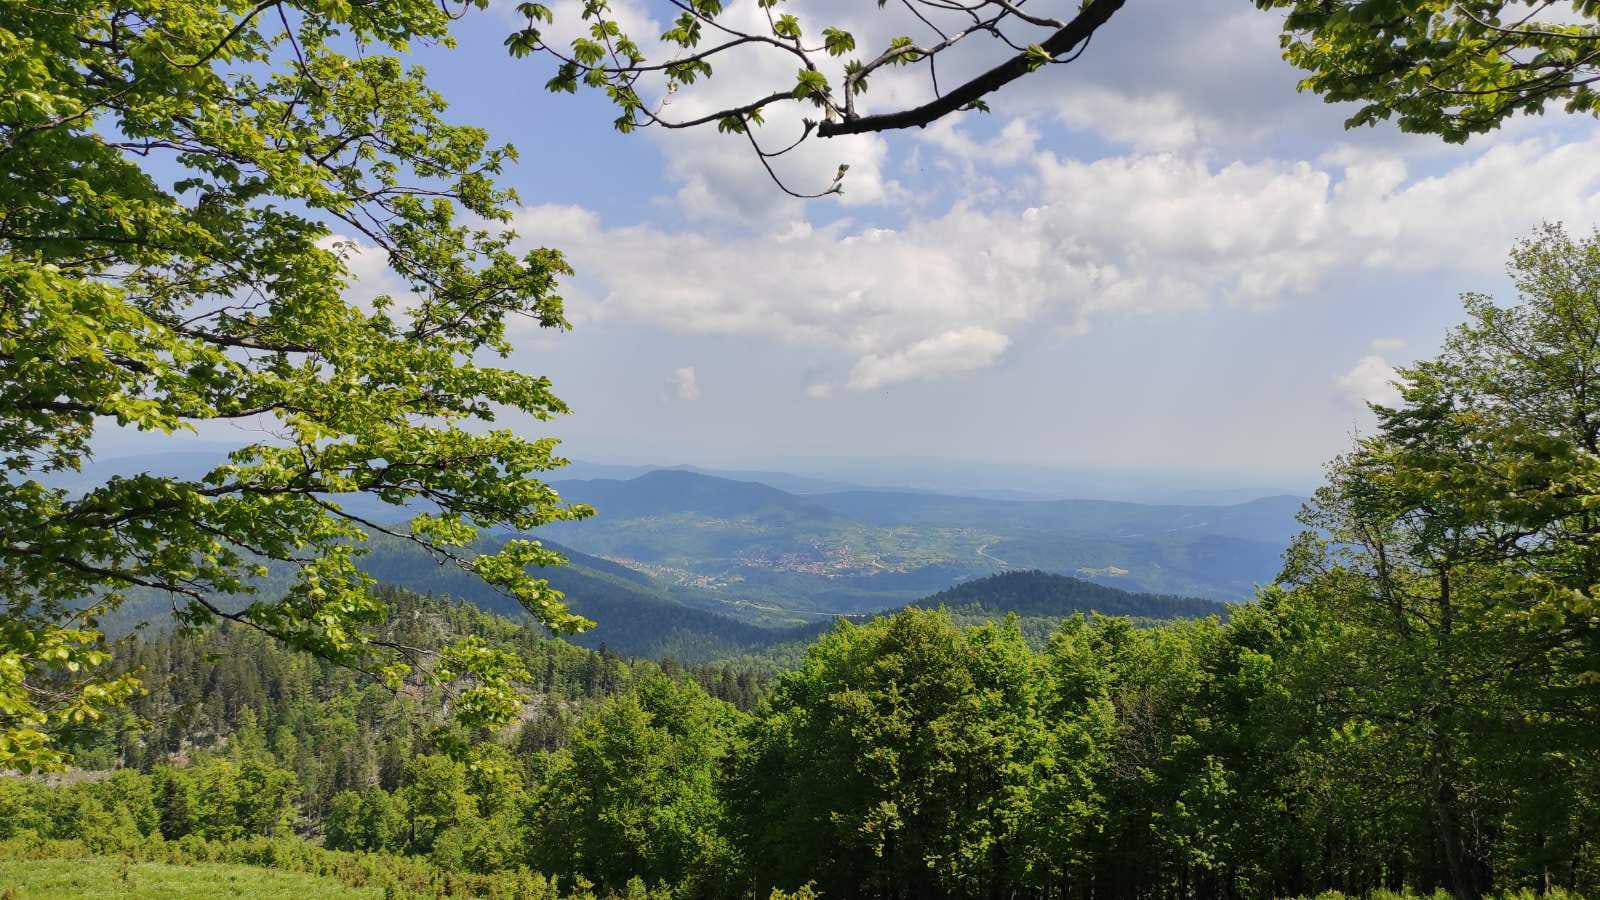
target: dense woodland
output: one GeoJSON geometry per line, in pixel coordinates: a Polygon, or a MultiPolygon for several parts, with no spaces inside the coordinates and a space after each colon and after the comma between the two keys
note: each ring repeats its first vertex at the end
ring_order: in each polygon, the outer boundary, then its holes
{"type": "Polygon", "coordinates": [[[944,611],[915,609],[864,625],[842,623],[811,647],[802,665],[764,687],[748,675],[631,661],[536,637],[474,609],[396,595],[401,638],[422,645],[467,631],[516,650],[539,679],[522,720],[487,742],[462,733],[438,712],[447,698],[385,687],[284,649],[239,627],[139,642],[129,664],[143,666],[151,691],[120,726],[80,736],[84,763],[127,767],[60,788],[17,779],[0,782],[0,828],[16,853],[66,840],[134,854],[174,840],[207,858],[258,859],[260,838],[408,857],[436,872],[460,874],[462,890],[552,875],[621,895],[642,885],[676,896],[745,896],[812,885],[825,896],[1285,896],[1450,884],[1452,864],[1440,839],[1441,786],[1482,887],[1596,887],[1593,731],[1544,700],[1555,688],[1494,667],[1511,648],[1446,661],[1391,653],[1400,638],[1278,589],[1218,617],[1140,628],[1124,618],[1070,618],[1036,651],[1013,623],[957,627],[944,611]],[[1457,710],[1448,731],[1405,713],[1438,701],[1439,677],[1471,675],[1478,705],[1457,710]],[[1438,741],[1464,751],[1442,783],[1438,741]]]}

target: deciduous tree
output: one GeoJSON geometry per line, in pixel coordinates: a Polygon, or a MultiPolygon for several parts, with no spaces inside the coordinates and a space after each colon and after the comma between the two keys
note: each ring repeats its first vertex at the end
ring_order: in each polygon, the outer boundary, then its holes
{"type": "Polygon", "coordinates": [[[1259,8],[1287,11],[1282,33],[1285,59],[1310,73],[1300,86],[1323,95],[1329,102],[1354,101],[1363,104],[1346,124],[1367,125],[1393,118],[1403,131],[1438,134],[1449,142],[1463,142],[1474,134],[1491,131],[1518,113],[1538,113],[1555,104],[1569,112],[1596,113],[1600,104],[1594,85],[1600,78],[1600,3],[1584,0],[1254,0],[1259,8]]]}
{"type": "MultiPolygon", "coordinates": [[[[415,661],[407,648],[376,637],[387,610],[354,562],[368,531],[392,532],[504,589],[543,624],[562,632],[585,626],[528,567],[559,562],[559,555],[527,539],[478,556],[464,550],[482,526],[526,529],[588,512],[565,504],[538,476],[561,462],[552,439],[531,440],[490,424],[507,410],[541,421],[566,411],[547,379],[492,364],[510,350],[513,323],[566,328],[557,281],[568,269],[554,250],[515,253],[505,224],[515,198],[494,179],[516,155],[478,129],[447,123],[443,101],[399,55],[416,42],[448,42],[451,13],[432,0],[74,0],[0,6],[0,469],[0,769],[60,765],[54,735],[128,698],[136,680],[95,678],[108,656],[94,623],[133,589],[168,595],[180,623],[234,619],[311,652],[398,680],[415,661]],[[264,435],[200,477],[121,476],[77,492],[47,485],[49,475],[80,469],[108,427],[174,435],[211,423],[237,423],[264,435]],[[365,302],[352,295],[351,254],[380,258],[395,289],[365,302]],[[410,508],[410,523],[396,527],[357,513],[352,495],[410,508]],[[288,572],[287,591],[244,605],[224,599],[253,592],[268,563],[288,572]]],[[[475,691],[462,709],[480,725],[504,721],[515,674],[475,647],[461,647],[443,670],[475,691]]]]}

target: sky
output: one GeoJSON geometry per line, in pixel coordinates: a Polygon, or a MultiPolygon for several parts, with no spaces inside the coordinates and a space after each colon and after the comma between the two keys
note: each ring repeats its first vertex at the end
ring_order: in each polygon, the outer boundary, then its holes
{"type": "MultiPolygon", "coordinates": [[[[1460,317],[1459,293],[1474,290],[1513,300],[1502,266],[1511,241],[1546,219],[1585,231],[1600,221],[1600,123],[1554,112],[1456,147],[1384,126],[1347,132],[1341,124],[1354,110],[1296,90],[1297,73],[1279,58],[1277,17],[1244,0],[1139,0],[1116,15],[1077,62],[1032,74],[990,98],[991,114],[967,113],[920,131],[812,141],[782,163],[787,182],[816,189],[849,162],[844,196],[798,202],[778,192],[740,138],[705,129],[616,134],[604,96],[547,94],[548,60],[509,58],[500,43],[518,21],[508,3],[463,18],[456,47],[415,50],[458,121],[479,124],[521,152],[505,179],[521,196],[515,224],[524,245],[561,248],[578,272],[563,288],[574,329],[564,334],[519,330],[510,366],[549,375],[574,414],[548,423],[512,422],[531,436],[558,435],[568,455],[590,461],[765,468],[893,481],[894,472],[939,471],[950,481],[985,473],[1058,470],[1148,473],[1176,483],[1302,488],[1372,420],[1363,401],[1392,396],[1392,367],[1430,354],[1460,317]]],[[[889,5],[797,0],[785,5],[806,21],[847,21],[863,44],[906,28],[889,5]]],[[[684,114],[748,92],[765,79],[792,80],[791,63],[758,61],[671,101],[684,114]]],[[[894,103],[925,89],[906,72],[875,84],[871,102],[894,103]]],[[[660,33],[662,17],[630,0],[617,7],[642,38],[660,33]]],[[[381,259],[358,254],[351,263],[367,293],[385,289],[381,259]]],[[[794,123],[778,115],[767,126],[778,144],[794,123]]],[[[988,64],[979,50],[945,77],[988,64]]],[[[575,21],[571,2],[555,5],[560,23],[575,21]]]]}

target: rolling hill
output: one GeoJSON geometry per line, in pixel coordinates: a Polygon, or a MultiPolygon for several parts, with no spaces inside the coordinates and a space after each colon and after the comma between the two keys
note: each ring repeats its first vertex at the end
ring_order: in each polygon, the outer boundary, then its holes
{"type": "MultiPolygon", "coordinates": [[[[571,638],[575,643],[595,649],[603,645],[626,655],[653,658],[671,656],[683,661],[702,661],[737,654],[814,631],[817,618],[782,616],[773,611],[741,605],[735,599],[707,597],[694,589],[661,585],[644,573],[555,544],[568,557],[569,565],[537,570],[537,575],[565,594],[571,608],[597,623],[595,628],[571,638]]],[[[363,569],[380,581],[424,594],[446,595],[516,619],[522,612],[513,600],[454,566],[441,566],[413,545],[391,539],[373,540],[370,552],[359,561],[363,569]]],[[[492,549],[502,538],[486,541],[481,548],[492,549]]]]}
{"type": "MultiPolygon", "coordinates": [[[[1143,626],[1178,619],[1228,615],[1226,605],[1198,598],[1134,593],[1068,576],[1037,571],[1014,571],[971,580],[905,605],[911,607],[945,610],[957,624],[974,625],[1014,618],[1025,639],[1034,647],[1043,647],[1064,619],[1075,615],[1094,614],[1128,617],[1143,626]]],[[[799,665],[807,647],[824,626],[796,629],[789,635],[775,635],[770,645],[718,660],[722,663],[773,672],[799,665]]],[[[899,610],[886,610],[885,616],[899,610]]]]}
{"type": "Polygon", "coordinates": [[[966,582],[918,601],[913,605],[926,608],[972,609],[999,616],[1011,613],[1020,615],[1057,618],[1086,613],[1154,620],[1196,618],[1226,612],[1223,605],[1200,598],[1132,593],[1076,578],[1037,571],[1017,571],[966,582]]]}
{"type": "MultiPolygon", "coordinates": [[[[1282,549],[1296,530],[1297,497],[1272,497],[1223,506],[1152,505],[1103,501],[1019,500],[872,489],[785,491],[771,485],[680,468],[648,471],[630,478],[573,479],[555,482],[565,498],[597,506],[597,518],[542,528],[536,536],[563,549],[573,564],[539,573],[567,595],[574,609],[600,625],[575,640],[592,648],[604,644],[629,655],[699,661],[747,654],[811,636],[838,616],[864,616],[913,604],[934,603],[981,619],[1010,611],[1045,622],[1085,609],[1149,619],[1208,614],[1212,602],[1247,600],[1254,586],[1274,578],[1282,549]]],[[[411,544],[378,536],[361,565],[378,580],[421,592],[455,596],[495,612],[515,613],[512,601],[456,569],[439,565],[411,544]]],[[[179,476],[206,468],[204,455],[178,455],[173,459],[130,458],[102,464],[96,476],[154,470],[162,461],[179,476]]],[[[145,618],[164,618],[170,598],[140,596],[106,625],[120,631],[145,618]]],[[[487,535],[479,549],[489,549],[512,535],[487,535]]],[[[273,571],[264,588],[269,597],[283,573],[273,571]]],[[[405,513],[388,506],[388,519],[405,513]]],[[[242,607],[245,597],[223,601],[242,607]]]]}
{"type": "Polygon", "coordinates": [[[1223,506],[1152,505],[1103,501],[1026,501],[873,490],[793,494],[763,484],[719,478],[685,470],[657,470],[632,479],[592,479],[555,482],[565,498],[593,504],[601,514],[592,520],[557,525],[539,532],[566,545],[649,572],[660,580],[799,611],[858,615],[897,606],[971,578],[1017,569],[1067,574],[1132,591],[1197,596],[1215,600],[1242,600],[1277,574],[1282,551],[1298,528],[1294,518],[1302,499],[1283,495],[1223,506]]]}

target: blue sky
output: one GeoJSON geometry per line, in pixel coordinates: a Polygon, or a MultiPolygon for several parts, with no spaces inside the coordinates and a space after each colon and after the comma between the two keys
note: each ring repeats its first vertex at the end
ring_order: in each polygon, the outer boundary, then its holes
{"type": "MultiPolygon", "coordinates": [[[[825,184],[838,161],[853,165],[843,200],[791,201],[776,192],[740,140],[710,131],[616,134],[602,96],[545,94],[548,61],[510,59],[500,45],[515,20],[503,6],[465,17],[456,48],[416,52],[459,120],[482,125],[522,153],[507,177],[524,202],[516,225],[529,243],[561,247],[580,272],[566,291],[574,332],[519,335],[514,366],[550,375],[575,414],[550,424],[515,423],[531,433],[561,436],[570,455],[596,461],[782,468],[821,474],[939,467],[944,473],[1030,467],[1158,472],[1176,482],[1304,487],[1370,418],[1360,400],[1383,396],[1389,366],[1429,353],[1459,316],[1457,293],[1474,289],[1508,297],[1502,264],[1510,240],[1546,218],[1587,230],[1600,210],[1600,127],[1555,113],[1458,148],[1384,128],[1343,131],[1349,111],[1295,91],[1297,74],[1278,58],[1276,19],[1245,0],[1144,0],[1116,16],[1079,62],[1035,74],[991,99],[993,116],[970,115],[915,133],[812,143],[784,174],[802,186],[825,184]]],[[[382,266],[355,260],[364,291],[383,290],[382,266]]],[[[650,18],[649,6],[619,4],[623,17],[650,18]]]]}

